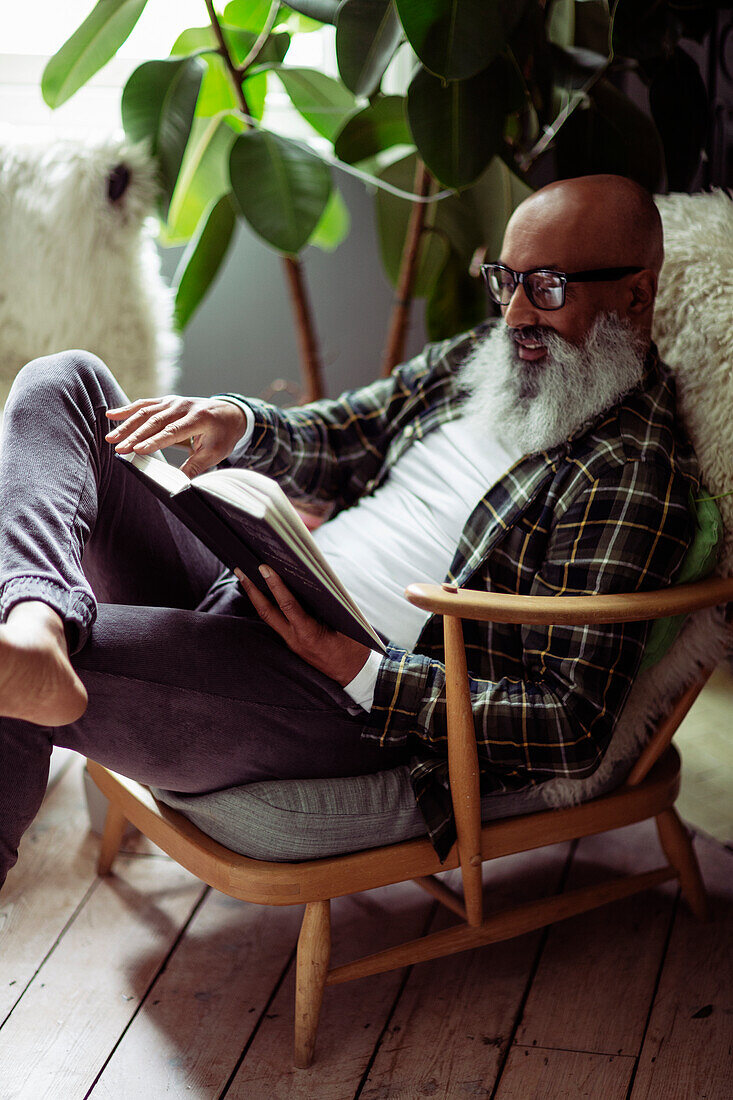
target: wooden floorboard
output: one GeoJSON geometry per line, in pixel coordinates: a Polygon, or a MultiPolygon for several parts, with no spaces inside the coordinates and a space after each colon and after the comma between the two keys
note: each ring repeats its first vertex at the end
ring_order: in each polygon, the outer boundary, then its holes
{"type": "Polygon", "coordinates": [[[684,903],[679,905],[632,1094],[632,1100],[728,1100],[733,1096],[733,854],[711,840],[697,836],[695,846],[711,901],[712,918],[703,925],[693,917],[684,903]]]}
{"type": "MultiPolygon", "coordinates": [[[[403,981],[404,971],[399,970],[332,987],[326,988],[313,1066],[310,1070],[299,1070],[292,1067],[294,970],[292,966],[253,1043],[225,1100],[253,1100],[260,1097],[277,1100],[342,1100],[355,1096],[403,981]]],[[[332,963],[337,966],[355,957],[421,935],[435,906],[434,900],[410,882],[332,901],[332,963]]]]}
{"type": "Polygon", "coordinates": [[[221,1094],[262,1015],[297,940],[303,907],[278,908],[250,905],[211,891],[193,918],[170,959],[120,1043],[94,1091],[94,1099],[127,1100],[131,1097],[184,1096],[215,1098],[221,1094]]]}
{"type": "Polygon", "coordinates": [[[116,874],[101,882],[39,971],[0,1032],[0,1059],[3,1100],[69,1100],[85,1095],[141,1001],[202,892],[202,884],[171,861],[141,857],[119,857],[116,874]]]}
{"type": "Polygon", "coordinates": [[[96,888],[98,881],[95,869],[97,845],[88,831],[88,821],[81,797],[79,765],[67,771],[47,796],[40,812],[22,840],[18,863],[10,872],[0,897],[0,1024],[6,1018],[91,888],[96,888]]]}
{"type": "MultiPolygon", "coordinates": [[[[625,1100],[634,1064],[631,1057],[605,1055],[583,1052],[515,1046],[511,1052],[494,1100],[625,1100]]],[[[672,1092],[666,1100],[678,1100],[672,1092]]]]}
{"type": "MultiPolygon", "coordinates": [[[[633,1056],[638,1055],[672,914],[676,883],[671,883],[554,925],[549,931],[546,944],[516,1039],[518,1045],[633,1056]]],[[[650,870],[666,863],[659,847],[653,822],[647,822],[584,839],[578,844],[567,885],[569,889],[626,873],[650,870]]]]}
{"type": "MultiPolygon", "coordinates": [[[[361,1100],[398,1096],[490,1095],[530,978],[542,932],[535,932],[516,939],[414,967],[361,1094],[361,1100]]],[[[486,913],[556,891],[567,860],[569,845],[558,845],[484,865],[486,913]]],[[[435,928],[456,924],[456,918],[441,906],[435,928]]]]}

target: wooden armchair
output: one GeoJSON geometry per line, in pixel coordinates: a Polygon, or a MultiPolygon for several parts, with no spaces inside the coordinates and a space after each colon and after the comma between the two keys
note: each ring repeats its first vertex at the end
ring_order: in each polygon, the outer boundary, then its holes
{"type": "Polygon", "coordinates": [[[199,878],[228,895],[262,905],[306,904],[298,945],[295,1017],[295,1065],[311,1065],[324,987],[513,937],[677,877],[690,909],[702,920],[707,912],[706,894],[689,837],[674,808],[680,781],[680,759],[670,740],[712,671],[706,668],[677,698],[618,790],[577,806],[547,810],[481,825],[478,764],[461,621],[465,618],[526,624],[580,624],[648,620],[733,602],[733,578],[717,578],[645,594],[545,598],[462,591],[439,585],[411,585],[406,598],[424,609],[444,616],[447,687],[449,775],[458,838],[443,865],[425,838],[340,856],[295,863],[267,862],[232,853],[196,828],[187,818],[157,801],[146,788],[89,761],[90,775],[110,802],[99,862],[99,874],[108,874],[128,821],[199,878]],[[655,871],[629,875],[484,916],[481,880],[482,861],[625,826],[654,816],[666,862],[655,871]],[[330,969],[330,898],[411,879],[461,918],[455,926],[330,969]],[[434,874],[461,866],[462,897],[448,888],[434,874]]]}

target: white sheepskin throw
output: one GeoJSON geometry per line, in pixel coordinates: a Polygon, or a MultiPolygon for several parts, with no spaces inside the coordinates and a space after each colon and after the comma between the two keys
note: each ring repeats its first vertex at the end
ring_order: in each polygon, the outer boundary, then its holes
{"type": "MultiPolygon", "coordinates": [[[[663,360],[675,371],[680,416],[696,451],[705,488],[712,496],[733,491],[733,202],[724,191],[706,194],[661,196],[656,199],[664,224],[665,261],[661,274],[653,334],[663,360]]],[[[697,678],[702,668],[714,667],[730,649],[733,639],[720,608],[703,610],[689,617],[672,648],[657,665],[641,673],[634,684],[602,764],[592,776],[582,781],[552,780],[542,788],[549,805],[571,804],[593,796],[619,762],[634,762],[655,724],[670,708],[676,697],[697,678]]],[[[717,501],[724,523],[726,536],[717,571],[722,576],[733,575],[733,495],[717,501]]]]}
{"type": "Polygon", "coordinates": [[[132,399],[168,391],[175,377],[174,363],[180,346],[172,326],[172,298],[160,275],[158,255],[146,221],[152,210],[156,191],[152,161],[141,149],[114,139],[87,147],[78,143],[21,144],[3,134],[0,143],[0,409],[19,369],[31,359],[67,348],[84,348],[97,354],[108,365],[132,399]]]}

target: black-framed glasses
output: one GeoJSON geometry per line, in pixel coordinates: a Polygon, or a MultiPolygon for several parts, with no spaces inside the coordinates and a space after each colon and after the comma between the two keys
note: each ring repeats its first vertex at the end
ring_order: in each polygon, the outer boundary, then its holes
{"type": "Polygon", "coordinates": [[[567,282],[587,282],[614,281],[643,270],[640,266],[611,267],[568,273],[546,268],[536,268],[523,272],[517,272],[503,264],[495,262],[481,265],[480,269],[492,298],[501,306],[508,306],[516,288],[521,283],[529,300],[536,308],[547,311],[561,309],[565,303],[565,290],[567,282]]]}

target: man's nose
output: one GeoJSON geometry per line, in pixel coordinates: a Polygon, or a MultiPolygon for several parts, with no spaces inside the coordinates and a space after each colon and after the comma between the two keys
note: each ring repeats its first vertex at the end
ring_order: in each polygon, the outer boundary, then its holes
{"type": "Polygon", "coordinates": [[[503,317],[506,324],[513,328],[517,328],[529,325],[535,325],[541,323],[540,313],[527,296],[523,285],[518,283],[507,306],[503,307],[503,317]]]}

